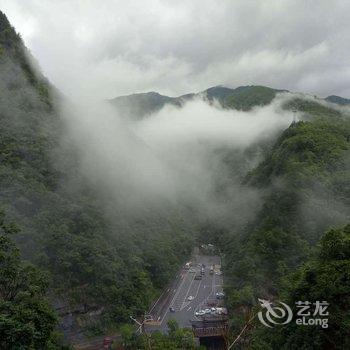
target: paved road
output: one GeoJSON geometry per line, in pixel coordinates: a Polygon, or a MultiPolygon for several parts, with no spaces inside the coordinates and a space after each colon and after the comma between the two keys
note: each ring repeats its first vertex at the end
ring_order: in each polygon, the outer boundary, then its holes
{"type": "Polygon", "coordinates": [[[158,325],[147,326],[146,329],[150,331],[159,330],[163,332],[167,332],[167,321],[174,318],[178,323],[180,327],[191,327],[190,321],[198,319],[194,314],[197,310],[207,308],[207,299],[215,299],[215,293],[223,290],[223,281],[222,276],[215,274],[210,274],[210,269],[211,265],[220,265],[220,258],[217,256],[210,256],[198,255],[192,261],[192,268],[197,271],[191,274],[190,270],[182,269],[175,278],[152,308],[150,312],[154,319],[158,321],[158,325]],[[201,280],[196,280],[195,275],[200,274],[201,268],[198,264],[205,264],[205,273],[201,280]],[[174,308],[175,312],[170,312],[170,307],[174,308]],[[188,300],[189,295],[195,298],[188,300]]]}

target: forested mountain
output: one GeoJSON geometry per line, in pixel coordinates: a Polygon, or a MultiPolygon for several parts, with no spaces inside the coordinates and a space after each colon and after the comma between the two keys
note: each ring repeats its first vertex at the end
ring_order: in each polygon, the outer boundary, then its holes
{"type": "Polygon", "coordinates": [[[150,92],[146,93],[143,93],[117,97],[109,101],[119,110],[121,115],[126,115],[129,117],[137,119],[160,110],[165,104],[169,104],[180,105],[177,100],[170,97],[161,95],[155,92],[150,92]]]}
{"type": "MultiPolygon", "coordinates": [[[[304,121],[296,122],[286,129],[258,165],[246,175],[245,183],[262,190],[264,194],[262,207],[256,218],[240,231],[233,231],[222,229],[217,230],[215,243],[220,247],[224,256],[228,302],[233,316],[233,327],[237,335],[257,306],[257,298],[286,300],[292,305],[299,300],[328,300],[330,304],[330,324],[328,329],[302,328],[288,325],[273,332],[256,321],[252,333],[248,332],[242,341],[252,341],[251,346],[255,349],[295,349],[299,348],[312,349],[342,349],[348,347],[349,334],[346,325],[349,320],[349,277],[347,271],[350,257],[348,249],[349,227],[324,233],[333,227],[345,225],[349,222],[350,208],[350,166],[349,162],[350,146],[350,123],[349,116],[317,103],[295,98],[285,104],[285,108],[304,112],[304,121]]],[[[208,233],[205,228],[204,236],[208,233]]],[[[212,233],[216,229],[211,227],[212,233]]]]}
{"type": "MultiPolygon", "coordinates": [[[[283,297],[292,302],[299,298],[326,298],[335,304],[329,328],[324,333],[302,334],[292,327],[282,328],[281,332],[268,334],[256,324],[243,336],[257,349],[276,349],[282,338],[298,347],[307,349],[306,342],[313,336],[323,349],[348,347],[349,301],[349,236],[350,196],[350,165],[349,161],[350,121],[347,110],[323,100],[292,94],[281,106],[288,114],[297,113],[299,119],[284,130],[254,143],[243,151],[222,145],[209,153],[222,161],[217,167],[215,181],[221,176],[226,178],[214,183],[212,196],[224,203],[226,211],[222,216],[198,215],[199,209],[188,203],[164,202],[154,207],[147,202],[138,213],[128,212],[121,204],[123,198],[114,199],[103,194],[88,181],[80,165],[79,151],[58,109],[63,97],[33,66],[33,60],[4,14],[0,12],[0,205],[2,209],[0,220],[0,344],[3,349],[29,348],[57,349],[61,347],[61,341],[55,332],[55,326],[69,338],[83,332],[93,334],[112,329],[128,321],[130,315],[142,315],[198,244],[214,243],[223,259],[227,300],[231,315],[232,335],[240,331],[248,314],[257,309],[257,298],[274,298],[283,297]],[[234,207],[229,201],[243,194],[226,195],[238,181],[241,189],[259,194],[255,211],[242,220],[235,220],[240,214],[230,212],[234,207]],[[335,346],[329,339],[341,338],[345,340],[335,346]]],[[[204,91],[172,98],[154,92],[118,97],[110,101],[122,115],[138,120],[170,104],[180,109],[193,98],[202,99],[226,112],[235,109],[246,112],[255,107],[268,106],[278,94],[286,91],[260,86],[244,86],[234,89],[218,86],[204,91]]],[[[173,325],[169,337],[157,335],[155,341],[172,350],[187,333],[173,325]]],[[[330,97],[325,100],[343,105],[345,99],[330,97]]],[[[144,338],[136,340],[140,349],[147,346],[144,338]]],[[[196,347],[190,337],[187,349],[196,347]]]]}
{"type": "Polygon", "coordinates": [[[291,306],[301,300],[326,300],[329,304],[328,324],[327,328],[303,327],[297,326],[294,322],[283,327],[267,331],[258,324],[255,330],[252,342],[252,349],[259,349],[263,348],[270,349],[297,349],[301,348],[310,349],[346,349],[350,347],[348,325],[350,304],[349,300],[350,288],[349,278],[350,258],[350,226],[348,225],[342,228],[330,230],[324,235],[311,258],[296,270],[287,275],[282,279],[281,296],[291,306]]]}
{"type": "Polygon", "coordinates": [[[203,99],[212,103],[216,101],[225,108],[234,108],[240,110],[248,110],[255,106],[264,105],[269,104],[278,92],[286,92],[286,90],[278,90],[262,86],[241,86],[234,89],[222,86],[215,86],[198,93],[191,93],[175,97],[170,97],[154,92],[143,93],[117,97],[109,101],[122,116],[126,116],[132,119],[140,119],[159,110],[167,104],[180,107],[186,102],[196,98],[203,99]]]}
{"type": "MultiPolygon", "coordinates": [[[[73,143],[61,144],[64,126],[55,105],[55,89],[30,65],[29,55],[19,36],[10,25],[5,15],[0,12],[0,111],[1,127],[0,150],[0,181],[1,203],[7,223],[15,224],[19,232],[11,237],[21,250],[23,259],[32,261],[50,280],[48,297],[60,315],[61,328],[67,333],[83,329],[98,330],[129,319],[129,315],[143,313],[171,275],[191,252],[193,244],[192,227],[178,211],[169,209],[166,213],[149,213],[137,218],[132,216],[127,217],[116,207],[112,218],[105,214],[106,203],[86,184],[77,164],[78,160],[73,143]]],[[[13,329],[7,329],[7,336],[26,339],[36,348],[34,338],[27,338],[27,330],[19,324],[13,329]]],[[[5,332],[5,326],[14,322],[26,322],[11,308],[6,319],[0,318],[0,332],[5,332]]],[[[31,332],[43,332],[42,325],[38,324],[31,332]]],[[[1,309],[7,305],[7,298],[1,298],[1,309]]],[[[5,245],[1,254],[7,254],[5,245]]]]}
{"type": "Polygon", "coordinates": [[[350,103],[350,99],[349,99],[334,95],[332,95],[325,98],[326,102],[327,101],[341,105],[349,105],[350,103]]]}
{"type": "MultiPolygon", "coordinates": [[[[241,86],[234,89],[222,86],[215,86],[198,93],[191,93],[177,97],[170,97],[154,92],[143,93],[117,97],[108,101],[114,106],[121,116],[126,116],[130,118],[138,120],[161,109],[167,104],[180,107],[186,102],[193,99],[198,98],[206,100],[212,103],[216,100],[224,108],[241,110],[246,111],[257,106],[263,106],[271,103],[277,93],[289,92],[286,90],[275,89],[263,86],[253,86],[241,86]]],[[[340,105],[346,105],[350,104],[350,100],[339,96],[332,95],[325,98],[324,100],[330,102],[340,105]]]]}

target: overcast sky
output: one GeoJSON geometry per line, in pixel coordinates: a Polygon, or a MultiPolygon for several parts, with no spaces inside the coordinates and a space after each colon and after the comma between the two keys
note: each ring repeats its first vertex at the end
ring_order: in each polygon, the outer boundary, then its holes
{"type": "Polygon", "coordinates": [[[324,0],[226,0],[123,0],[0,0],[0,8],[6,14],[38,61],[45,75],[59,88],[68,94],[79,89],[85,93],[101,98],[108,98],[136,92],[157,91],[164,94],[175,95],[201,90],[220,84],[235,87],[240,85],[259,84],[325,96],[333,93],[350,98],[350,1],[324,0]]]}

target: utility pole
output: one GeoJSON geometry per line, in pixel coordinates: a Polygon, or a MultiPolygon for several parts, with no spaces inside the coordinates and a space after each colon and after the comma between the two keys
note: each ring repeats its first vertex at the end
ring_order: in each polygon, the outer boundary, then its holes
{"type": "Polygon", "coordinates": [[[136,319],[131,316],[129,316],[131,320],[135,322],[139,327],[137,328],[136,333],[140,332],[141,335],[143,332],[144,321],[143,320],[141,324],[137,319],[136,319]]]}
{"type": "Polygon", "coordinates": [[[145,332],[145,328],[144,328],[146,317],[145,315],[143,319],[140,323],[137,319],[136,319],[130,315],[130,319],[136,323],[139,326],[136,331],[136,335],[138,332],[140,335],[145,334],[147,336],[148,348],[150,350],[151,350],[151,342],[150,335],[145,332]]]}

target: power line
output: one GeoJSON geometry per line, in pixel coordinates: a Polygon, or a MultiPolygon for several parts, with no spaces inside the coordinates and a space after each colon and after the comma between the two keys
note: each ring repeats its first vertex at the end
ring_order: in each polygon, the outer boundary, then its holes
{"type": "Polygon", "coordinates": [[[232,345],[236,344],[247,328],[250,324],[252,320],[256,317],[257,313],[255,313],[246,323],[239,334],[238,335],[233,342],[228,348],[228,350],[229,350],[234,346],[232,345]]]}

